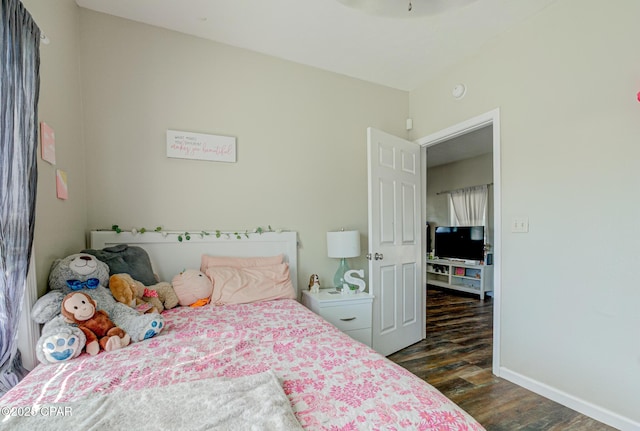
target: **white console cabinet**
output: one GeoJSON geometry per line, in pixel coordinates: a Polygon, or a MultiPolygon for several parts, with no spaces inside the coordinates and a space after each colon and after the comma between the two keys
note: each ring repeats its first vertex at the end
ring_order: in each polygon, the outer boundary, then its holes
{"type": "Polygon", "coordinates": [[[465,263],[465,262],[440,259],[431,259],[426,261],[427,267],[427,283],[432,285],[479,295],[483,300],[486,292],[493,291],[493,266],[491,265],[465,263]]]}

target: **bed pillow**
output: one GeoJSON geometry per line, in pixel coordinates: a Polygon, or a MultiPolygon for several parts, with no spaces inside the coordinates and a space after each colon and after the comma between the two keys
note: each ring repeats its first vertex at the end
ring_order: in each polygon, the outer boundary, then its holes
{"type": "Polygon", "coordinates": [[[290,278],[289,266],[285,262],[277,265],[238,268],[225,266],[211,266],[205,272],[212,282],[213,286],[213,293],[211,297],[211,302],[216,305],[237,304],[283,299],[296,299],[296,294],[290,278]]]}
{"type": "Polygon", "coordinates": [[[121,244],[109,247],[106,247],[101,250],[87,249],[81,251],[94,256],[99,260],[107,264],[109,268],[109,275],[124,273],[128,274],[135,280],[140,282],[146,286],[156,285],[159,281],[154,273],[149,256],[143,248],[136,246],[130,246],[126,244],[121,244]]]}
{"type": "Polygon", "coordinates": [[[219,267],[219,266],[240,268],[251,267],[258,267],[282,264],[284,261],[284,255],[280,254],[275,256],[251,257],[238,257],[216,256],[212,256],[203,254],[201,258],[201,266],[200,270],[205,273],[209,267],[219,267]]]}

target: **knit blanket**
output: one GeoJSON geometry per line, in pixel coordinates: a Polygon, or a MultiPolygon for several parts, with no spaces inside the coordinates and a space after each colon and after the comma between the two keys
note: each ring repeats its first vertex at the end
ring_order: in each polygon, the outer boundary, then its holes
{"type": "Polygon", "coordinates": [[[302,430],[291,408],[290,402],[284,392],[278,379],[271,370],[263,373],[233,378],[216,378],[132,391],[123,391],[94,396],[75,402],[45,404],[26,410],[11,412],[0,421],[0,429],[29,430],[45,429],[50,430],[153,430],[166,429],[183,430],[208,429],[237,431],[254,429],[279,431],[302,430]]]}

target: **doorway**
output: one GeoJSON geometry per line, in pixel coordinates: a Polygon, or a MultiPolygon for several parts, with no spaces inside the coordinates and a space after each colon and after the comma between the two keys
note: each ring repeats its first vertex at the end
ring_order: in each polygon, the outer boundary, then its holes
{"type": "MultiPolygon", "coordinates": [[[[500,155],[500,129],[499,108],[450,127],[415,141],[421,147],[423,171],[423,190],[427,191],[428,152],[431,153],[430,149],[435,150],[434,157],[439,158],[449,154],[450,162],[464,158],[469,155],[469,151],[486,151],[471,145],[465,150],[457,148],[457,155],[452,155],[455,143],[473,136],[486,138],[489,131],[490,141],[488,146],[491,151],[493,200],[489,204],[493,240],[492,245],[494,273],[493,288],[493,347],[492,370],[494,375],[499,376],[500,364],[500,328],[501,256],[501,234],[501,220],[500,155]],[[441,151],[445,149],[450,151],[441,151]]],[[[423,216],[423,227],[429,221],[428,216],[429,199],[426,193],[424,195],[422,212],[423,216]]],[[[424,320],[426,323],[427,298],[425,293],[423,302],[424,320]]],[[[426,287],[426,274],[423,270],[424,284],[426,287]]],[[[426,324],[422,335],[426,338],[426,324]]]]}

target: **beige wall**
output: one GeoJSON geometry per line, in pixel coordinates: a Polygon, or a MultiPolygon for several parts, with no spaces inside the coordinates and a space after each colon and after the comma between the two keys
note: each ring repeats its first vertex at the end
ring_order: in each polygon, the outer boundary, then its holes
{"type": "Polygon", "coordinates": [[[639,291],[635,267],[639,268],[640,208],[638,201],[640,146],[640,105],[635,97],[640,88],[640,57],[634,55],[640,35],[640,1],[620,0],[613,4],[591,0],[568,0],[554,3],[542,13],[488,46],[466,61],[411,93],[410,109],[414,122],[413,138],[419,138],[499,107],[501,112],[502,232],[501,366],[565,394],[639,422],[638,391],[640,384],[639,291]],[[511,234],[509,222],[519,216],[530,217],[529,234],[511,234]],[[451,97],[451,88],[460,81],[469,86],[466,97],[458,102],[451,97]]]}
{"type": "MultiPolygon", "coordinates": [[[[490,153],[476,157],[434,167],[427,169],[427,190],[426,194],[427,202],[426,210],[427,214],[426,220],[429,221],[433,240],[433,229],[437,226],[449,226],[449,194],[437,194],[443,191],[452,190],[484,184],[489,184],[493,182],[493,155],[490,153]]],[[[487,244],[493,244],[493,187],[488,187],[488,215],[489,219],[486,228],[487,244]]],[[[438,145],[448,145],[444,143],[438,145]]]]}
{"type": "MultiPolygon", "coordinates": [[[[403,136],[409,106],[407,93],[166,30],[81,9],[81,46],[84,118],[87,158],[88,228],[108,228],[114,223],[126,228],[143,226],[179,230],[231,230],[270,226],[299,232],[301,247],[299,251],[300,281],[307,284],[310,273],[319,273],[323,283],[329,283],[339,262],[326,257],[326,231],[343,227],[357,229],[367,235],[366,126],[372,126],[403,136]],[[237,140],[238,162],[232,164],[166,158],[165,130],[170,129],[235,136],[237,140]]],[[[352,261],[352,266],[366,267],[364,257],[352,261]]]]}
{"type": "Polygon", "coordinates": [[[79,45],[80,41],[79,10],[73,0],[22,0],[40,28],[50,39],[50,45],[41,44],[39,121],[44,121],[54,129],[56,138],[56,166],[43,162],[38,155],[38,180],[34,247],[39,295],[46,291],[48,273],[52,260],[76,252],[84,247],[86,224],[85,163],[79,65],[79,45]],[[65,201],[57,199],[55,184],[56,168],[68,172],[69,199],[65,201]]]}
{"type": "Polygon", "coordinates": [[[124,227],[161,225],[168,229],[238,229],[269,225],[300,232],[300,278],[317,271],[323,280],[330,280],[337,263],[326,257],[325,231],[345,226],[367,232],[365,130],[370,125],[403,137],[405,117],[414,117],[414,140],[500,106],[501,111],[502,173],[502,367],[638,422],[637,389],[640,385],[639,291],[632,268],[640,266],[637,192],[640,125],[636,93],[640,88],[640,59],[636,56],[640,2],[619,0],[614,7],[594,0],[558,2],[530,21],[482,49],[477,55],[409,94],[184,35],[78,9],[72,0],[23,0],[52,43],[42,48],[40,118],[56,129],[58,166],[40,165],[36,235],[36,256],[41,292],[51,259],[84,247],[84,231],[117,223],[124,227]],[[165,157],[164,133],[167,128],[237,136],[239,163],[227,164],[171,159],[165,157]],[[68,171],[70,199],[64,202],[55,199],[54,176],[56,167],[68,171]],[[513,216],[529,216],[529,234],[511,234],[509,224],[513,216]],[[450,95],[451,87],[460,81],[469,86],[466,98],[456,102],[450,95]]]}

